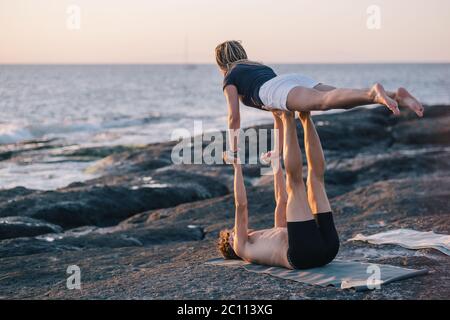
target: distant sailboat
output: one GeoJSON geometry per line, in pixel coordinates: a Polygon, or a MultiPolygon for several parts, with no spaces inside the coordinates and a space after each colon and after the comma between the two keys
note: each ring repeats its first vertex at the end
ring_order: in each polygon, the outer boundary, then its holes
{"type": "Polygon", "coordinates": [[[196,69],[196,65],[190,63],[189,60],[189,40],[187,32],[185,36],[184,49],[184,65],[185,69],[190,70],[196,69]]]}

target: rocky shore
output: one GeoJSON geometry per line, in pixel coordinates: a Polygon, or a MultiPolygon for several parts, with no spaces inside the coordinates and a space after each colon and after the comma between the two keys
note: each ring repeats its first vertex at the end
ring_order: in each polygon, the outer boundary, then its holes
{"type": "MultiPolygon", "coordinates": [[[[219,230],[233,224],[232,171],[228,165],[173,165],[171,161],[172,142],[133,148],[129,147],[93,148],[68,152],[65,156],[82,161],[87,158],[98,160],[88,170],[97,174],[97,178],[52,191],[31,190],[21,187],[0,191],[0,299],[283,299],[448,299],[450,295],[450,259],[436,250],[413,251],[396,246],[379,246],[345,241],[358,233],[370,234],[397,228],[406,228],[450,234],[450,106],[427,106],[423,120],[404,110],[400,117],[393,117],[384,108],[359,109],[337,114],[326,114],[314,117],[327,159],[326,184],[342,243],[338,258],[389,264],[414,268],[428,268],[431,274],[390,284],[379,290],[368,292],[312,287],[298,283],[250,273],[240,269],[214,267],[203,264],[208,259],[218,256],[215,245],[219,230]],[[66,289],[67,268],[71,264],[81,268],[82,290],[66,289]]],[[[260,166],[245,166],[251,227],[262,228],[272,225],[274,205],[271,176],[260,176],[260,166]]],[[[21,150],[46,147],[52,143],[28,142],[21,150]]],[[[0,160],[21,156],[20,152],[0,151],[0,160]]],[[[303,141],[302,130],[299,126],[299,140],[303,141]]]]}

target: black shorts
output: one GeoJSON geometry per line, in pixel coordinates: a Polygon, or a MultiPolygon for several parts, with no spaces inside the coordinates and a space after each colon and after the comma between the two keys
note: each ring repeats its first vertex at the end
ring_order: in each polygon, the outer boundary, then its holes
{"type": "Polygon", "coordinates": [[[332,212],[327,212],[323,213],[314,214],[315,220],[296,222],[287,222],[288,240],[289,246],[287,254],[288,259],[293,268],[298,269],[304,269],[318,267],[325,265],[332,261],[338,253],[339,247],[339,238],[334,223],[332,212]]]}

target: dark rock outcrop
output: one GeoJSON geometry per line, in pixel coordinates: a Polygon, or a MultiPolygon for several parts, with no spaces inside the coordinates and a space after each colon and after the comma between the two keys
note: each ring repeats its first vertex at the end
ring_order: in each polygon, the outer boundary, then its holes
{"type": "Polygon", "coordinates": [[[135,226],[131,229],[123,226],[108,228],[84,227],[57,234],[47,234],[34,238],[21,238],[5,240],[0,248],[0,258],[31,255],[41,253],[53,253],[65,251],[77,251],[95,248],[102,248],[105,250],[116,248],[133,247],[143,247],[155,245],[167,244],[171,242],[194,241],[202,240],[204,236],[204,232],[202,228],[192,225],[182,225],[178,226],[166,226],[162,227],[140,226],[135,226]]]}
{"type": "Polygon", "coordinates": [[[11,193],[10,199],[0,203],[0,217],[12,216],[16,215],[34,218],[58,225],[66,229],[85,225],[108,226],[116,224],[134,214],[147,210],[174,206],[181,203],[195,201],[218,196],[228,193],[228,189],[218,181],[209,177],[167,170],[167,171],[155,173],[151,181],[142,181],[141,177],[133,176],[119,176],[108,178],[102,177],[102,185],[98,179],[78,186],[73,186],[54,191],[46,191],[24,192],[21,188],[18,194],[11,193]]]}
{"type": "Polygon", "coordinates": [[[56,225],[44,222],[40,220],[33,219],[28,217],[6,217],[0,218],[0,240],[11,238],[24,237],[31,237],[43,234],[50,233],[58,233],[62,231],[62,228],[56,225]]]}
{"type": "MultiPolygon", "coordinates": [[[[314,117],[327,159],[326,184],[342,246],[337,258],[395,265],[419,269],[427,268],[431,271],[428,275],[392,283],[374,291],[356,292],[331,288],[320,288],[246,272],[241,269],[213,267],[203,264],[208,259],[217,256],[216,241],[219,230],[233,225],[234,210],[231,167],[222,165],[171,165],[170,152],[174,143],[155,144],[140,148],[98,152],[106,157],[91,168],[103,176],[54,191],[46,192],[18,188],[0,191],[0,216],[15,216],[18,220],[31,217],[68,228],[84,226],[62,232],[10,239],[0,241],[0,298],[46,298],[191,299],[446,299],[450,296],[450,267],[448,257],[433,249],[409,250],[396,246],[380,246],[345,241],[358,233],[370,234],[396,228],[409,228],[448,234],[450,230],[450,142],[449,136],[450,106],[426,107],[425,117],[421,120],[405,110],[400,117],[391,116],[384,108],[359,109],[339,114],[327,114],[314,117]],[[82,269],[82,290],[66,290],[65,285],[66,268],[74,263],[82,269]]],[[[274,206],[272,176],[259,177],[260,165],[244,167],[246,179],[251,229],[272,227],[274,206]]],[[[300,125],[298,133],[301,146],[303,137],[300,125]]],[[[96,154],[91,150],[87,154],[96,154]]]]}

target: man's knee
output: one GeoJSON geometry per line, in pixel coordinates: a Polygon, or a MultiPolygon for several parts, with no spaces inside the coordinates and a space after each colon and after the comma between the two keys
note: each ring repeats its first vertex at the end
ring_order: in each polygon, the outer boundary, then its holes
{"type": "Polygon", "coordinates": [[[288,188],[289,186],[290,184],[292,188],[293,187],[294,187],[302,183],[303,183],[303,176],[300,168],[299,170],[294,170],[292,171],[286,170],[286,183],[288,188]]]}
{"type": "Polygon", "coordinates": [[[320,168],[317,170],[308,170],[308,183],[313,184],[324,184],[325,168],[321,169],[320,168]]]}
{"type": "Polygon", "coordinates": [[[301,190],[305,190],[305,185],[303,181],[302,175],[300,174],[301,175],[290,176],[292,177],[287,176],[286,181],[286,190],[288,194],[288,196],[291,196],[297,193],[301,192],[301,190]]]}
{"type": "MultiPolygon", "coordinates": [[[[276,201],[277,205],[282,206],[286,206],[287,204],[288,199],[288,195],[286,194],[284,195],[280,195],[276,197],[276,201]]],[[[287,191],[286,192],[287,194],[287,191]]]]}

